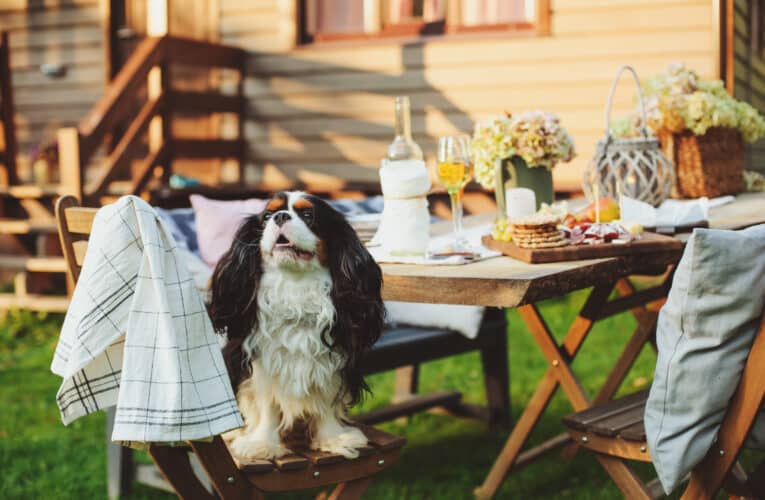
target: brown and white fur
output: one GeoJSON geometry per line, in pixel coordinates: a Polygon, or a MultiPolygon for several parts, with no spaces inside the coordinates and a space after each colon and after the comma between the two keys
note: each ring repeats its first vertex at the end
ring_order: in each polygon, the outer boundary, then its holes
{"type": "Polygon", "coordinates": [[[217,330],[226,332],[227,343],[224,354],[246,426],[226,435],[235,454],[248,458],[271,459],[287,454],[282,439],[299,420],[307,423],[311,448],[354,458],[368,442],[362,432],[346,423],[346,407],[357,402],[366,388],[359,365],[362,355],[380,336],[384,311],[380,295],[381,272],[342,215],[318,198],[298,192],[280,193],[270,200],[265,211],[246,220],[239,230],[231,247],[218,264],[213,277],[211,313],[217,330]]]}

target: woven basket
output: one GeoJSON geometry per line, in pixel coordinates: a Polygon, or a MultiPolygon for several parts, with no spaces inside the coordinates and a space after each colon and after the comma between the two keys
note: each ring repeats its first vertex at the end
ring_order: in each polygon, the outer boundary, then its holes
{"type": "Polygon", "coordinates": [[[708,130],[704,135],[698,136],[687,130],[676,133],[661,131],[657,134],[665,154],[674,162],[676,173],[676,195],[683,198],[712,197],[741,193],[744,188],[743,176],[745,156],[744,142],[740,132],[731,128],[714,127],[708,130]]]}

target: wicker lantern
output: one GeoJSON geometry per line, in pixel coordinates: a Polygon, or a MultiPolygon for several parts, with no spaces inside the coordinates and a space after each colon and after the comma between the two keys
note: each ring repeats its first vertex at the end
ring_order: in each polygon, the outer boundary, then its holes
{"type": "Polygon", "coordinates": [[[670,196],[675,180],[674,168],[671,162],[662,152],[658,139],[649,135],[646,125],[646,115],[642,92],[637,74],[631,66],[622,66],[617,73],[609,94],[606,112],[606,136],[598,142],[594,158],[585,171],[583,181],[583,188],[588,197],[592,197],[592,187],[595,182],[599,183],[599,192],[616,199],[619,193],[657,206],[670,196]],[[631,72],[637,85],[642,117],[642,137],[632,138],[613,138],[610,132],[610,118],[613,98],[619,78],[625,70],[631,72]]]}

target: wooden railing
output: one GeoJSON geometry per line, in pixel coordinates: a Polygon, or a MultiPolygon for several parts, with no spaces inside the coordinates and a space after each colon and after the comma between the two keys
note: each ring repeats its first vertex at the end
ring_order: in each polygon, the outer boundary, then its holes
{"type": "Polygon", "coordinates": [[[4,167],[5,175],[1,182],[8,185],[17,183],[16,166],[16,156],[17,152],[14,116],[13,88],[12,84],[10,66],[10,52],[7,32],[1,32],[0,37],[0,125],[2,129],[2,136],[3,146],[0,150],[0,163],[4,167]]]}
{"type": "Polygon", "coordinates": [[[160,167],[162,178],[166,181],[171,173],[173,160],[179,158],[231,158],[239,160],[240,176],[246,150],[243,138],[244,101],[243,84],[246,52],[242,49],[201,41],[166,36],[149,38],[141,42],[106,90],[105,94],[76,127],[60,129],[58,133],[59,159],[62,191],[77,196],[86,204],[97,205],[102,197],[108,194],[109,186],[121,176],[130,175],[130,193],[141,194],[160,167]],[[173,115],[180,112],[197,114],[232,113],[239,115],[239,137],[233,140],[214,137],[195,139],[173,137],[172,125],[173,115]],[[173,65],[201,68],[226,68],[238,71],[238,82],[235,93],[229,95],[214,91],[182,91],[173,88],[170,75],[173,65]],[[107,150],[101,166],[89,183],[85,184],[85,174],[100,147],[106,144],[107,150]],[[148,143],[148,153],[142,156],[148,143]]]}

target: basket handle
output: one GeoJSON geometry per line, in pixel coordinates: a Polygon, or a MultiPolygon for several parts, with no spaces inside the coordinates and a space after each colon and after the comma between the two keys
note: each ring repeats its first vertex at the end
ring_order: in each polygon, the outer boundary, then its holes
{"type": "Polygon", "coordinates": [[[646,112],[642,90],[638,76],[633,67],[629,65],[623,65],[618,70],[613,81],[608,98],[607,106],[605,116],[605,126],[606,134],[609,140],[611,139],[610,123],[613,100],[617,85],[622,74],[625,70],[629,71],[632,75],[637,88],[639,98],[642,121],[642,131],[644,138],[648,137],[646,112]]]}

